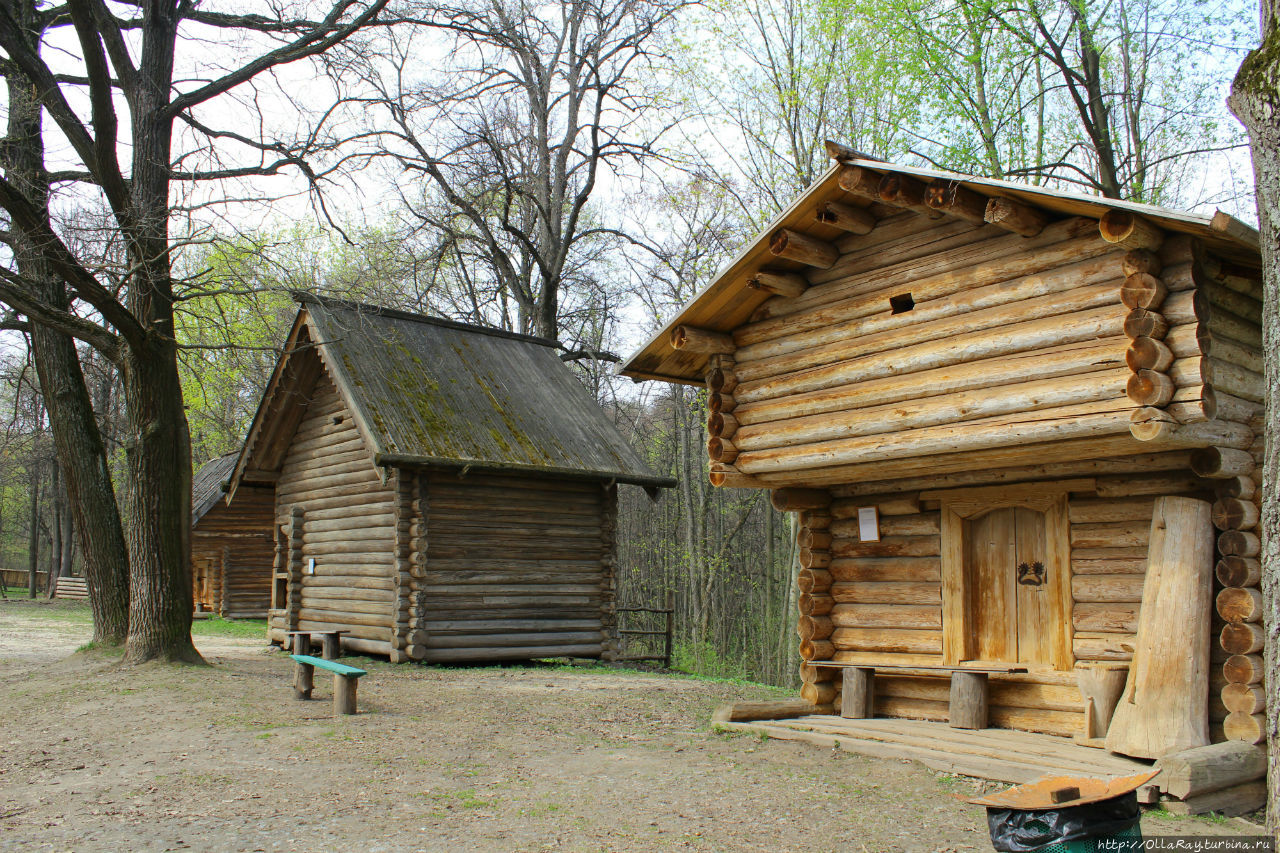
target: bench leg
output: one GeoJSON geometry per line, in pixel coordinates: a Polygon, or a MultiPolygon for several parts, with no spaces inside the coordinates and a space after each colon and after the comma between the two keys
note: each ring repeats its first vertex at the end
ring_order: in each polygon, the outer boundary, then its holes
{"type": "Polygon", "coordinates": [[[334,716],[345,715],[353,715],[357,713],[357,694],[358,678],[334,673],[334,716]]]}
{"type": "Polygon", "coordinates": [[[870,667],[845,667],[843,671],[840,715],[845,718],[858,719],[870,718],[874,716],[874,696],[875,670],[870,667]]]}
{"type": "Polygon", "coordinates": [[[340,635],[331,633],[322,634],[322,655],[325,660],[337,660],[340,656],[340,635]]]}
{"type": "Polygon", "coordinates": [[[295,654],[300,654],[309,655],[311,651],[310,634],[294,634],[292,641],[293,642],[292,651],[295,654]]]}
{"type": "Polygon", "coordinates": [[[988,727],[988,682],[987,673],[954,671],[951,675],[949,713],[949,722],[952,727],[966,729],[983,729],[988,727]]]}
{"type": "Polygon", "coordinates": [[[301,700],[307,700],[311,698],[314,676],[314,665],[296,662],[294,682],[295,698],[301,700]]]}

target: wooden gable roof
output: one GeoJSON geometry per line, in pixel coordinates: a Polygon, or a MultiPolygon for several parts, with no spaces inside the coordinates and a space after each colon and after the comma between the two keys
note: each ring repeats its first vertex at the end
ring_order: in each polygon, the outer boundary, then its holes
{"type": "Polygon", "coordinates": [[[849,232],[820,216],[830,203],[867,209],[878,218],[886,218],[913,208],[903,203],[893,205],[841,188],[841,172],[853,167],[863,172],[870,185],[891,176],[919,184],[958,186],[986,199],[1006,199],[1043,212],[1051,218],[1083,217],[1099,220],[1110,211],[1123,211],[1147,219],[1170,232],[1194,235],[1217,254],[1250,266],[1258,266],[1259,236],[1254,228],[1222,212],[1209,217],[1147,205],[1002,181],[863,159],[829,142],[828,148],[836,159],[829,170],[739,252],[675,317],[618,368],[618,372],[638,381],[652,379],[699,386],[703,381],[710,357],[707,353],[674,349],[670,335],[680,325],[727,333],[748,322],[756,311],[774,295],[765,290],[750,288],[748,282],[761,271],[802,273],[812,268],[773,253],[770,240],[784,229],[830,241],[849,232]]]}
{"type": "Polygon", "coordinates": [[[267,481],[278,471],[309,390],[322,370],[329,373],[348,407],[376,465],[387,466],[470,468],[613,480],[648,486],[672,486],[675,481],[653,474],[555,352],[552,341],[393,310],[300,294],[302,306],[240,456],[233,483],[267,481]]]}
{"type": "Polygon", "coordinates": [[[239,452],[232,452],[205,462],[194,474],[192,484],[192,524],[195,524],[225,496],[224,486],[234,472],[239,452]]]}

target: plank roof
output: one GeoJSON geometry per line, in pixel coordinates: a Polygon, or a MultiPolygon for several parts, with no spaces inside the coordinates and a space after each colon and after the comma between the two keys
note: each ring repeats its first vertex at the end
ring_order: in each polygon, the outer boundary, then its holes
{"type": "Polygon", "coordinates": [[[193,474],[192,487],[192,525],[196,523],[218,503],[225,495],[224,486],[234,472],[239,455],[238,451],[219,456],[206,462],[193,474]]]}
{"type": "Polygon", "coordinates": [[[762,269],[803,272],[803,265],[776,257],[769,252],[770,237],[782,227],[830,240],[844,234],[835,227],[814,221],[819,206],[833,201],[864,207],[868,202],[842,190],[837,179],[842,166],[853,165],[877,175],[900,173],[928,182],[957,183],[990,198],[1010,198],[1038,208],[1058,217],[1082,216],[1100,220],[1109,210],[1122,210],[1140,215],[1170,232],[1189,234],[1202,239],[1208,248],[1228,258],[1255,266],[1259,263],[1259,235],[1255,228],[1222,212],[1206,216],[1091,195],[852,157],[842,157],[750,242],[654,336],[619,366],[617,372],[638,381],[650,379],[697,385],[703,382],[709,356],[675,350],[670,343],[671,330],[682,324],[727,333],[747,322],[755,310],[772,296],[767,292],[749,288],[746,281],[762,269]]]}
{"type": "Polygon", "coordinates": [[[554,341],[384,308],[295,293],[302,305],[286,350],[256,416],[236,474],[238,480],[247,469],[266,419],[283,407],[271,398],[289,394],[281,379],[290,356],[314,347],[348,406],[377,466],[469,468],[612,480],[648,486],[672,486],[675,481],[652,472],[557,353],[554,341]]]}

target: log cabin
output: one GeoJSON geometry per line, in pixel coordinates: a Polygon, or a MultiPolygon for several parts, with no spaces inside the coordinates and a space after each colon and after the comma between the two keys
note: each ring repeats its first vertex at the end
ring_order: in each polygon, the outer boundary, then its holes
{"type": "Polygon", "coordinates": [[[209,460],[193,475],[191,563],[194,607],[197,613],[211,613],[227,618],[266,618],[270,602],[271,571],[274,552],[272,525],[274,514],[274,490],[271,486],[249,485],[239,491],[234,503],[227,503],[225,489],[239,455],[237,451],[209,460]]]}
{"type": "Polygon", "coordinates": [[[340,642],[349,651],[389,656],[392,661],[471,662],[567,656],[607,659],[618,649],[614,605],[615,532],[618,483],[637,484],[651,490],[675,484],[651,472],[557,353],[553,341],[381,308],[298,294],[301,306],[231,476],[230,500],[255,484],[274,488],[274,506],[269,639],[283,643],[290,631],[344,631],[340,642]]]}
{"type": "Polygon", "coordinates": [[[874,718],[947,722],[963,729],[1014,729],[1066,737],[1146,760],[1228,739],[1257,744],[1264,736],[1258,530],[1263,400],[1259,237],[1255,230],[1223,213],[1206,217],[1135,204],[874,161],[831,143],[832,167],[728,264],[673,320],[619,368],[632,379],[703,385],[707,389],[709,478],[716,486],[770,489],[775,507],[798,513],[802,699],[815,728],[874,718]]]}

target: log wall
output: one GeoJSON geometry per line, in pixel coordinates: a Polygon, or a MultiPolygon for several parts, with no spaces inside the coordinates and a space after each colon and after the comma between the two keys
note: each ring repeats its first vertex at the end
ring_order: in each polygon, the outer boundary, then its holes
{"type": "Polygon", "coordinates": [[[321,374],[302,419],[290,443],[276,486],[276,522],[287,527],[295,510],[301,517],[298,558],[290,573],[296,573],[297,588],[289,590],[290,627],[302,630],[345,629],[344,644],[361,651],[391,655],[397,590],[396,575],[397,494],[393,486],[383,482],[344,402],[329,377],[321,374]]]}
{"type": "Polygon", "coordinates": [[[426,519],[426,541],[418,558],[421,577],[413,581],[413,655],[436,662],[514,659],[561,656],[606,657],[613,649],[613,520],[616,509],[616,490],[594,482],[546,479],[472,472],[461,478],[447,471],[425,474],[418,501],[426,519]]]}
{"type": "Polygon", "coordinates": [[[273,552],[272,520],[274,513],[274,489],[245,485],[238,490],[233,505],[220,501],[198,520],[192,530],[192,559],[197,608],[228,618],[265,618],[270,605],[273,552]]]}
{"type": "MultiPolygon", "coordinates": [[[[1028,481],[1048,492],[1060,490],[1082,464],[991,471],[959,475],[833,487],[828,507],[800,512],[800,612],[798,629],[804,666],[802,694],[812,702],[839,701],[839,669],[807,666],[807,661],[822,660],[908,668],[876,677],[875,712],[885,717],[948,720],[948,678],[923,668],[943,665],[940,502],[918,488],[927,483],[937,489],[992,485],[1020,488],[1028,481]],[[858,537],[857,510],[874,505],[879,513],[880,542],[862,542],[858,537]]],[[[1072,651],[1076,661],[1129,661],[1141,605],[1149,533],[1156,496],[1172,494],[1207,496],[1209,484],[1186,469],[1187,454],[1173,453],[1148,457],[1145,471],[1071,479],[1068,506],[1071,584],[1072,651]]],[[[1083,734],[1083,702],[1074,673],[1040,666],[1025,674],[992,674],[990,700],[992,725],[1067,736],[1083,734]]],[[[1096,460],[1103,471],[1114,460],[1096,460]]]]}

